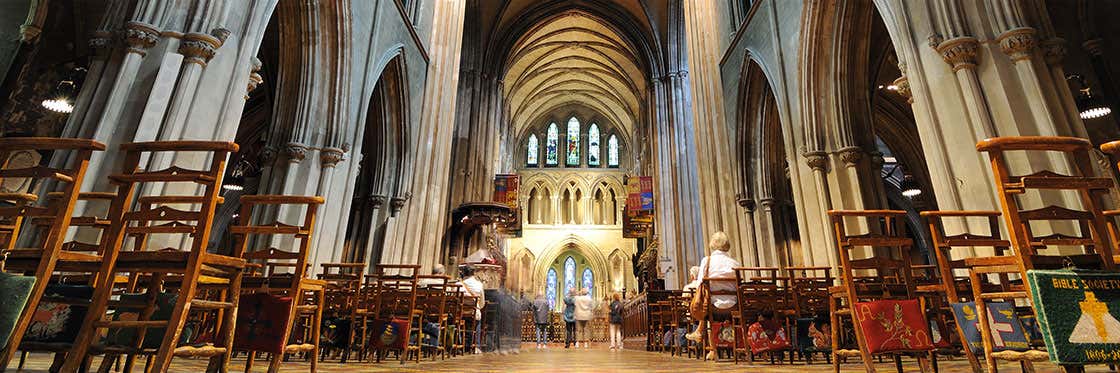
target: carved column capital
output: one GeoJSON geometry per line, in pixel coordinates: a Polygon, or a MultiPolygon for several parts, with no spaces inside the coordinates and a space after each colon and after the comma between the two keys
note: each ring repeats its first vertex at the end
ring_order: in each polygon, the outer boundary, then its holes
{"type": "Polygon", "coordinates": [[[368,201],[371,209],[377,210],[381,209],[385,204],[387,200],[387,196],[381,195],[372,195],[368,197],[368,201]]]}
{"type": "Polygon", "coordinates": [[[1083,49],[1087,52],[1094,57],[1099,57],[1103,55],[1104,41],[1100,38],[1094,38],[1086,41],[1082,45],[1083,49]]]}
{"type": "Polygon", "coordinates": [[[261,60],[257,57],[253,57],[251,61],[251,69],[245,97],[246,101],[249,97],[248,94],[255,90],[263,81],[263,77],[260,73],[262,66],[261,60]]]}
{"type": "Polygon", "coordinates": [[[896,92],[907,100],[908,103],[913,104],[913,100],[911,88],[907,77],[903,75],[893,81],[892,84],[897,88],[896,92]]]}
{"type": "Polygon", "coordinates": [[[306,154],[308,149],[306,146],[296,143],[287,143],[284,149],[285,153],[288,157],[289,161],[293,163],[300,163],[306,158],[306,154]]]}
{"type": "Polygon", "coordinates": [[[862,149],[856,146],[851,146],[840,149],[838,152],[841,159],[847,167],[853,167],[857,165],[862,158],[863,154],[862,149]]]}
{"type": "Polygon", "coordinates": [[[215,54],[217,49],[221,46],[221,41],[214,37],[209,35],[198,33],[187,33],[184,37],[179,46],[179,53],[184,55],[186,63],[194,63],[199,65],[205,67],[215,54]]]}
{"type": "Polygon", "coordinates": [[[268,146],[264,146],[260,151],[258,158],[259,162],[263,165],[267,165],[272,163],[276,159],[277,151],[276,147],[268,146]]]}
{"type": "Polygon", "coordinates": [[[870,153],[871,159],[871,164],[874,172],[881,172],[882,168],[885,163],[884,154],[878,151],[874,151],[870,153]]]}
{"type": "Polygon", "coordinates": [[[93,50],[95,58],[106,58],[112,48],[113,42],[113,37],[111,33],[106,31],[97,31],[92,36],[88,43],[89,47],[93,50]]]}
{"type": "Polygon", "coordinates": [[[31,43],[35,41],[41,34],[43,30],[39,25],[29,23],[25,23],[19,27],[20,35],[20,41],[24,43],[31,43]]]}
{"type": "Polygon", "coordinates": [[[775,199],[771,198],[764,198],[759,200],[759,205],[762,207],[763,211],[768,212],[772,211],[777,201],[775,199]]]}
{"type": "Polygon", "coordinates": [[[977,63],[977,56],[979,44],[976,38],[970,37],[959,37],[941,42],[937,45],[936,50],[952,68],[954,72],[966,68],[970,69],[975,67],[977,63]]]}
{"type": "Polygon", "coordinates": [[[806,160],[806,164],[814,171],[818,171],[827,172],[828,157],[826,153],[819,151],[812,152],[807,152],[802,155],[806,160]]]}
{"type": "Polygon", "coordinates": [[[743,208],[749,212],[753,212],[756,206],[755,201],[751,199],[744,193],[740,193],[736,195],[736,201],[739,206],[743,208]]]}
{"type": "Polygon", "coordinates": [[[390,203],[390,215],[393,217],[397,217],[400,212],[403,208],[411,195],[407,195],[403,197],[395,197],[391,198],[390,203]]]}
{"type": "Polygon", "coordinates": [[[1049,65],[1057,65],[1061,64],[1067,54],[1066,41],[1063,39],[1055,37],[1042,42],[1042,48],[1045,60],[1049,65]]]}
{"type": "Polygon", "coordinates": [[[123,37],[125,42],[128,46],[128,52],[137,54],[144,56],[147,50],[152,47],[158,42],[159,36],[159,31],[154,26],[141,22],[131,21],[126,24],[123,37]]]}
{"type": "Polygon", "coordinates": [[[328,147],[320,150],[320,160],[322,168],[332,168],[336,166],[344,157],[344,153],[341,149],[328,147]]]}
{"type": "Polygon", "coordinates": [[[1012,61],[1016,62],[1029,59],[1033,51],[1037,45],[1036,33],[1034,29],[1029,27],[1021,27],[1006,31],[997,38],[1003,53],[1011,57],[1012,61]]]}

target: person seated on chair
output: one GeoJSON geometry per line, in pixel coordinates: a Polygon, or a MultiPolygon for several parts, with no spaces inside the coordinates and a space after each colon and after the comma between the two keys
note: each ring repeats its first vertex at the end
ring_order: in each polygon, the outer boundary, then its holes
{"type": "MultiPolygon", "coordinates": [[[[736,279],[734,268],[740,266],[739,262],[726,254],[731,245],[725,232],[720,231],[713,234],[709,243],[711,254],[701,260],[699,279],[736,279]]],[[[730,319],[732,310],[737,305],[737,296],[732,294],[726,295],[712,295],[710,301],[715,309],[708,318],[716,321],[730,319]]],[[[737,290],[737,284],[733,281],[720,281],[711,283],[711,291],[733,291],[737,290]]],[[[702,333],[708,327],[702,320],[696,331],[685,336],[690,340],[699,342],[702,333]]],[[[716,356],[715,349],[708,353],[707,358],[715,360],[716,356]]],[[[715,346],[716,338],[715,333],[711,333],[711,346],[715,346]]]]}
{"type": "Polygon", "coordinates": [[[485,304],[485,295],[483,283],[475,276],[475,268],[472,266],[465,266],[460,271],[460,275],[464,278],[462,281],[462,287],[467,295],[478,297],[475,309],[475,319],[474,342],[475,346],[474,353],[478,354],[482,353],[479,345],[481,334],[481,327],[483,323],[482,316],[482,310],[485,304]]]}
{"type": "MultiPolygon", "coordinates": [[[[431,285],[437,284],[441,283],[439,279],[431,278],[421,278],[418,282],[418,287],[427,287],[431,285]]],[[[446,270],[444,265],[440,264],[435,264],[431,271],[431,275],[436,276],[442,276],[446,275],[446,270]]],[[[453,282],[449,280],[445,284],[450,284],[453,282]]]]}
{"type": "Polygon", "coordinates": [[[695,291],[700,285],[703,280],[699,279],[700,266],[692,266],[689,270],[690,282],[683,287],[682,290],[687,292],[691,291],[695,291]]]}

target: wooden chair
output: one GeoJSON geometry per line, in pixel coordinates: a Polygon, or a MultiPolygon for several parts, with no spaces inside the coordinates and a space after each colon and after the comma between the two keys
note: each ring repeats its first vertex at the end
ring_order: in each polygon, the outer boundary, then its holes
{"type": "MultiPolygon", "coordinates": [[[[1120,230],[1117,225],[1116,219],[1120,214],[1120,210],[1112,210],[1104,212],[1108,226],[1110,239],[1111,237],[1113,248],[1120,248],[1120,230]]],[[[1102,144],[1100,149],[1107,154],[1111,155],[1113,159],[1120,161],[1120,140],[1102,144]]],[[[1113,252],[1113,261],[1120,267],[1120,253],[1113,252]]],[[[1120,163],[1117,163],[1117,167],[1120,168],[1120,163]]]]}
{"type": "MultiPolygon", "coordinates": [[[[292,302],[287,312],[289,331],[285,333],[280,343],[283,347],[283,352],[272,354],[268,372],[277,372],[285,354],[309,353],[311,372],[316,371],[319,355],[320,328],[325,301],[324,294],[327,281],[308,277],[308,257],[313,236],[317,210],[324,200],[317,196],[249,195],[240,197],[240,208],[238,224],[230,227],[230,232],[235,238],[236,246],[235,253],[241,253],[241,257],[251,264],[242,278],[241,289],[243,293],[267,293],[291,298],[292,302]],[[250,221],[255,209],[266,206],[302,206],[304,210],[302,225],[293,225],[277,222],[262,224],[242,223],[250,221]],[[285,237],[291,237],[293,250],[285,251],[273,247],[259,250],[248,249],[253,237],[259,238],[258,243],[270,238],[275,242],[285,237]],[[291,343],[301,331],[300,343],[291,343]],[[301,327],[299,321],[305,322],[301,327]]],[[[256,351],[249,351],[245,371],[249,372],[252,368],[256,351]]]]}
{"type": "MultiPolygon", "coordinates": [[[[741,333],[745,332],[742,316],[738,311],[737,307],[726,309],[720,309],[715,306],[712,300],[706,303],[707,313],[702,320],[704,327],[702,331],[700,340],[703,351],[712,352],[716,352],[717,361],[719,356],[719,350],[718,346],[710,345],[710,334],[712,331],[712,324],[717,321],[725,321],[730,322],[731,326],[737,333],[741,333]],[[717,312],[730,315],[726,320],[716,320],[715,316],[717,312]]],[[[705,278],[701,283],[701,287],[707,290],[713,300],[718,297],[735,297],[737,306],[742,300],[738,298],[739,294],[738,289],[738,280],[735,278],[705,278]]],[[[732,344],[731,350],[732,360],[738,365],[738,355],[735,351],[735,344],[737,341],[732,344]]],[[[706,354],[704,359],[707,360],[706,354]]]]}
{"type": "Polygon", "coordinates": [[[446,330],[441,334],[446,339],[445,343],[449,356],[454,357],[465,353],[465,347],[459,337],[460,332],[459,327],[462,316],[461,310],[464,300],[464,292],[460,283],[450,283],[446,285],[447,301],[445,311],[448,318],[446,323],[450,329],[446,330]]]}
{"type": "MultiPolygon", "coordinates": [[[[1026,281],[1011,283],[1009,279],[1012,275],[1024,280],[1028,271],[1034,269],[1058,269],[1073,266],[1084,269],[1099,269],[1115,271],[1116,264],[1113,254],[1113,242],[1109,239],[1107,219],[1102,207],[1102,198],[1109,193],[1114,184],[1111,178],[1097,176],[1089,153],[1093,146],[1088,140],[1080,138],[1029,136],[990,138],[976,144],[977,151],[988,153],[996,184],[996,189],[1015,256],[965,259],[965,263],[970,269],[970,277],[975,281],[999,275],[1001,288],[994,292],[973,282],[973,289],[978,317],[985,321],[987,310],[985,303],[990,301],[1024,299],[1029,300],[1030,289],[1026,281]],[[1007,153],[1013,151],[1034,155],[1044,152],[1061,153],[1072,175],[1065,175],[1044,169],[1023,175],[1012,174],[1007,153]],[[1071,194],[1077,195],[1075,208],[1053,205],[1035,209],[1027,209],[1028,199],[1041,200],[1045,203],[1061,200],[1071,194]],[[1042,235],[1037,233],[1039,224],[1043,229],[1058,230],[1068,226],[1076,227],[1076,233],[1053,233],[1042,235]]],[[[1044,361],[1048,358],[1043,352],[1032,349],[1024,352],[1010,351],[993,352],[992,333],[985,323],[981,323],[988,372],[997,371],[996,360],[1028,361],[1044,361]]],[[[1080,371],[1082,367],[1064,367],[1068,371],[1080,371]]],[[[1110,153],[1117,148],[1108,145],[1105,150],[1110,153]]]]}
{"type": "Polygon", "coordinates": [[[342,338],[345,345],[340,354],[340,362],[345,364],[360,334],[358,311],[363,289],[362,285],[363,273],[367,265],[363,263],[321,263],[322,271],[317,278],[326,282],[325,293],[324,316],[346,321],[349,324],[344,336],[334,335],[335,339],[342,338]]]}
{"type": "Polygon", "coordinates": [[[124,155],[122,173],[110,176],[110,181],[117,185],[117,192],[107,217],[112,222],[108,239],[102,241],[104,255],[95,282],[93,298],[73,349],[67,356],[62,371],[76,371],[82,366],[93,346],[98,345],[94,350],[109,353],[154,355],[147,368],[166,372],[174,356],[210,358],[210,371],[226,370],[231,352],[234,324],[242,273],[246,263],[239,255],[229,256],[210,253],[206,251],[228,155],[238,149],[237,144],[225,142],[184,141],[125,143],[120,148],[124,155]],[[108,318],[113,285],[118,273],[149,274],[145,286],[150,294],[159,293],[166,287],[177,287],[177,297],[168,320],[151,320],[149,311],[143,312],[138,320],[115,320],[108,318]],[[191,310],[217,313],[215,344],[178,346],[181,335],[191,310]],[[102,329],[138,329],[134,345],[143,346],[144,335],[149,328],[165,328],[164,337],[156,349],[128,346],[102,346],[96,343],[102,329]],[[154,171],[140,170],[140,161],[154,154],[167,152],[201,154],[209,161],[200,171],[176,166],[154,171]],[[187,250],[174,249],[133,251],[121,251],[125,235],[142,234],[145,241],[153,235],[177,235],[190,242],[187,250]],[[132,201],[140,183],[156,189],[161,186],[177,190],[197,189],[202,194],[150,196],[144,205],[155,206],[144,210],[133,209],[132,201]],[[210,292],[198,292],[203,282],[223,289],[215,300],[199,297],[210,292]],[[166,223],[140,226],[134,224],[141,221],[166,223]],[[171,206],[189,206],[182,210],[171,206]]]}
{"type": "MultiPolygon", "coordinates": [[[[80,197],[79,188],[83,182],[92,152],[105,150],[105,146],[94,140],[29,137],[25,138],[0,138],[0,149],[7,151],[55,151],[54,157],[71,157],[72,161],[62,168],[51,168],[46,166],[0,169],[0,179],[17,178],[31,179],[35,183],[54,182],[57,193],[42,205],[33,205],[40,199],[36,195],[25,193],[0,193],[0,233],[7,238],[3,241],[4,269],[25,274],[36,278],[29,297],[17,320],[11,336],[0,357],[0,370],[4,369],[13,357],[28,329],[53,275],[60,270],[91,271],[90,264],[99,262],[102,258],[97,251],[73,250],[65,242],[69,227],[83,225],[96,225],[105,221],[92,218],[72,218],[75,204],[80,197]],[[25,221],[37,222],[39,229],[37,240],[37,245],[29,248],[15,248],[20,241],[25,221]]],[[[47,299],[53,303],[87,304],[88,300],[47,299]]]]}
{"type": "MultiPolygon", "coordinates": [[[[781,276],[781,269],[777,267],[735,267],[735,271],[737,283],[738,311],[742,322],[740,331],[745,337],[750,325],[767,317],[773,318],[788,335],[789,326],[795,318],[797,313],[788,285],[788,277],[781,276]]],[[[750,360],[754,361],[757,354],[747,344],[734,348],[736,355],[741,352],[750,356],[750,360]]],[[[793,349],[792,342],[789,350],[766,352],[772,363],[782,360],[775,358],[793,349]]],[[[789,353],[790,363],[793,364],[793,354],[789,353]]]]}
{"type": "MultiPolygon", "coordinates": [[[[418,276],[419,265],[400,265],[380,264],[374,266],[372,273],[369,275],[376,295],[370,319],[390,320],[395,319],[407,320],[409,325],[416,325],[423,314],[421,310],[416,307],[417,302],[418,276]]],[[[405,340],[406,348],[398,352],[401,364],[406,361],[408,349],[412,346],[411,341],[405,340]]],[[[381,359],[388,349],[377,349],[377,363],[381,359]]],[[[364,330],[368,338],[377,337],[369,335],[371,330],[364,330]]],[[[409,335],[405,335],[406,340],[409,335]]]]}
{"type": "MultiPolygon", "coordinates": [[[[838,247],[840,285],[830,288],[830,308],[832,331],[832,357],[834,370],[839,371],[840,360],[847,357],[860,357],[867,372],[876,372],[867,340],[855,314],[855,306],[858,302],[895,299],[917,299],[912,278],[909,250],[914,242],[903,234],[899,227],[907,212],[888,210],[853,211],[833,210],[828,211],[838,247]],[[859,351],[842,349],[840,344],[841,316],[851,317],[859,351]],[[863,234],[852,234],[848,232],[845,219],[864,219],[870,231],[863,234]],[[856,258],[853,252],[862,247],[872,251],[872,255],[862,258],[856,258]],[[873,253],[877,249],[890,250],[889,256],[873,253]],[[874,272],[873,276],[856,272],[874,272]]],[[[915,354],[923,372],[932,371],[931,361],[935,358],[932,350],[927,353],[886,352],[881,354],[894,356],[897,370],[902,373],[901,356],[915,354]]]]}
{"type": "MultiPolygon", "coordinates": [[[[817,319],[823,317],[829,313],[829,290],[833,285],[832,267],[793,266],[785,268],[788,278],[788,283],[787,287],[794,312],[794,319],[817,319]]],[[[823,353],[826,363],[831,363],[830,350],[826,349],[818,350],[813,344],[811,337],[805,336],[808,340],[803,341],[801,334],[797,331],[792,334],[791,341],[795,347],[799,348],[799,353],[807,364],[812,364],[813,353],[823,353]],[[803,346],[811,346],[804,349],[800,349],[803,346]]],[[[807,335],[810,325],[805,325],[807,335]]]]}
{"type": "Polygon", "coordinates": [[[446,360],[446,349],[438,342],[441,337],[437,336],[437,344],[433,346],[424,344],[424,334],[422,329],[425,323],[436,323],[441,335],[447,330],[447,322],[449,318],[447,312],[448,287],[448,277],[441,275],[417,275],[419,286],[417,290],[417,308],[423,313],[416,319],[418,323],[409,332],[417,337],[417,344],[409,346],[408,351],[415,352],[416,361],[419,362],[420,356],[426,348],[430,351],[430,356],[435,360],[437,354],[446,360]]]}
{"type": "MultiPolygon", "coordinates": [[[[929,299],[938,300],[932,305],[942,323],[947,324],[951,322],[966,357],[973,371],[978,373],[982,368],[978,359],[967,344],[964,334],[953,314],[950,304],[974,300],[971,280],[966,276],[968,269],[964,259],[953,259],[952,251],[957,248],[973,251],[956,257],[975,256],[975,249],[991,248],[995,256],[1000,257],[1006,256],[1010,251],[1010,242],[1001,238],[999,222],[1000,213],[996,211],[925,211],[920,214],[926,221],[935,250],[939,283],[931,285],[918,286],[916,290],[921,294],[927,294],[929,299]],[[955,219],[965,227],[970,220],[982,220],[988,227],[988,234],[975,234],[967,231],[956,235],[949,235],[945,228],[945,219],[955,219]]],[[[992,288],[990,283],[975,284],[985,288],[992,288]]]]}
{"type": "Polygon", "coordinates": [[[459,314],[460,316],[458,322],[459,323],[457,333],[465,355],[472,347],[477,347],[481,341],[475,340],[473,332],[476,323],[480,322],[476,316],[476,306],[480,297],[468,295],[462,295],[461,300],[459,314]]]}

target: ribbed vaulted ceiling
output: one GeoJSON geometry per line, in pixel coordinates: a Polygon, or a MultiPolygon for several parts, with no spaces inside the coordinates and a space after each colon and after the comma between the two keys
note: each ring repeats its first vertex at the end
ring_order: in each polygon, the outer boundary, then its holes
{"type": "Polygon", "coordinates": [[[636,53],[618,34],[600,20],[578,11],[571,11],[534,27],[518,41],[507,62],[508,68],[504,77],[504,94],[508,99],[511,118],[520,133],[554,111],[572,105],[581,105],[593,109],[630,135],[640,111],[641,98],[647,87],[636,53]]]}

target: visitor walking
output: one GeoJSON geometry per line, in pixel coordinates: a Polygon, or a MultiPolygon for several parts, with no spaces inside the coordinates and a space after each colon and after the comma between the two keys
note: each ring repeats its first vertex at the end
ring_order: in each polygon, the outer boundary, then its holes
{"type": "Polygon", "coordinates": [[[574,298],[575,306],[575,317],[578,331],[577,348],[579,341],[583,341],[583,348],[589,348],[589,337],[590,331],[588,326],[590,321],[594,318],[594,301],[589,295],[587,289],[581,289],[578,296],[574,298]]]}
{"type": "Polygon", "coordinates": [[[612,294],[612,300],[609,306],[609,322],[610,344],[610,350],[622,350],[622,338],[623,308],[620,294],[616,292],[612,294]]]}
{"type": "MultiPolygon", "coordinates": [[[[575,308],[576,308],[573,295],[573,290],[569,290],[564,298],[564,302],[565,306],[563,316],[565,323],[566,338],[565,339],[565,348],[569,348],[570,345],[575,344],[576,325],[575,312],[575,308]]],[[[575,345],[578,349],[578,344],[575,345]]]]}
{"type": "Polygon", "coordinates": [[[548,330],[547,332],[549,314],[551,311],[548,301],[542,292],[538,292],[536,298],[531,302],[531,306],[533,313],[534,322],[536,327],[536,335],[537,349],[547,348],[548,330]]]}

